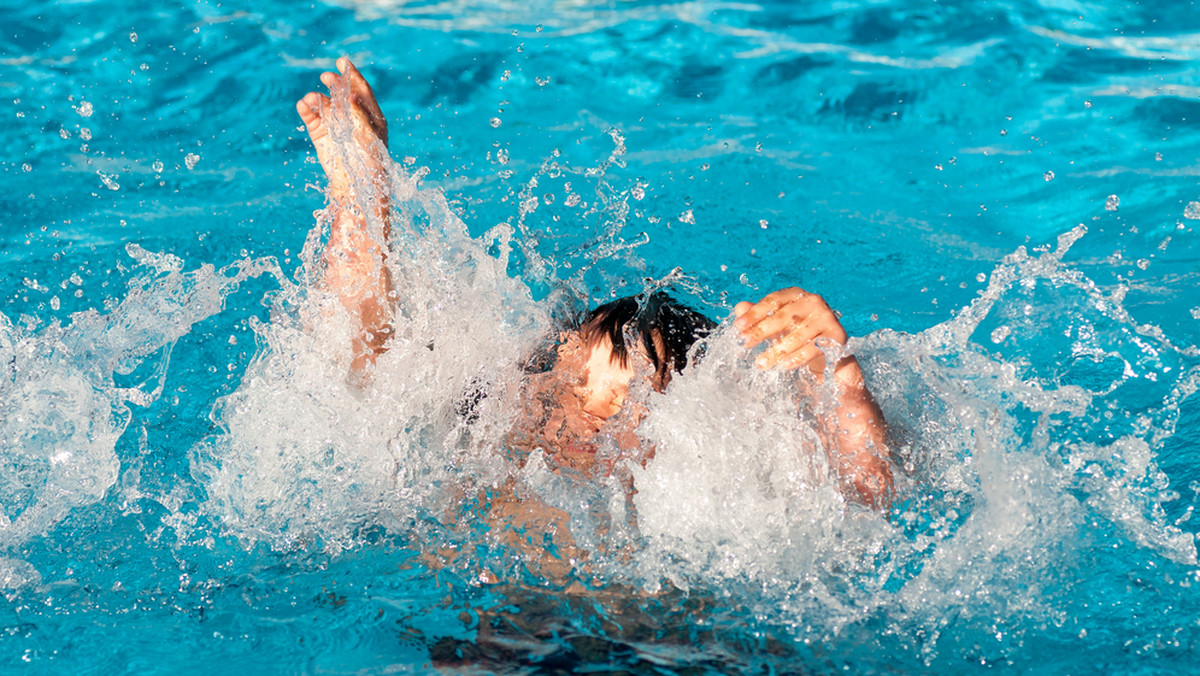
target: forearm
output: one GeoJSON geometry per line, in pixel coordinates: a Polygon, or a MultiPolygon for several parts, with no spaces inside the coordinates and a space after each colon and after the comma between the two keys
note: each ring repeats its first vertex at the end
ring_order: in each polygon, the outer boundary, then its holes
{"type": "Polygon", "coordinates": [[[839,363],[835,372],[837,387],[837,400],[833,410],[823,417],[820,427],[831,464],[835,469],[845,489],[850,490],[866,505],[878,511],[890,507],[893,479],[887,456],[887,428],[883,414],[866,385],[855,357],[847,357],[839,363]]]}
{"type": "Polygon", "coordinates": [[[376,241],[367,230],[365,218],[359,210],[334,206],[338,209],[333,222],[329,244],[325,252],[325,283],[327,288],[335,293],[351,317],[355,334],[353,340],[354,370],[359,370],[383,352],[393,330],[392,295],[392,283],[383,242],[376,241]]]}

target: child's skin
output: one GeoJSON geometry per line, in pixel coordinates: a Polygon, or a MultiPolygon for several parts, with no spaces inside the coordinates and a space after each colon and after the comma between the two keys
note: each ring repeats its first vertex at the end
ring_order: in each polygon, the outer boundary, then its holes
{"type": "MultiPolygon", "coordinates": [[[[392,331],[392,283],[385,261],[386,251],[367,234],[365,214],[352,204],[354,195],[347,168],[338,163],[326,123],[333,104],[329,96],[312,91],[297,103],[297,110],[305,124],[330,184],[329,197],[334,219],[326,260],[325,284],[336,293],[356,324],[352,369],[361,373],[385,350],[392,331]]],[[[736,305],[734,327],[742,335],[747,351],[766,341],[768,347],[754,360],[759,369],[808,370],[812,377],[799,377],[802,389],[812,397],[813,381],[822,382],[826,372],[825,357],[819,346],[845,345],[848,336],[828,304],[819,296],[795,287],[770,293],[756,303],[742,302],[736,305]]],[[[886,427],[883,415],[866,386],[856,359],[852,356],[842,358],[832,371],[839,387],[836,411],[820,424],[826,447],[847,495],[878,511],[889,508],[893,477],[887,460],[886,427]]],[[[571,429],[576,439],[594,437],[623,406],[636,369],[613,358],[611,344],[606,340],[593,345],[587,355],[558,360],[551,374],[580,385],[564,392],[558,425],[571,429]]],[[[368,83],[347,57],[337,59],[338,73],[324,72],[320,79],[327,88],[348,87],[354,146],[346,156],[365,163],[381,187],[387,185],[387,122],[368,83]]],[[[386,242],[388,217],[387,188],[383,187],[372,209],[383,225],[386,242]]],[[[559,350],[579,352],[582,340],[572,333],[559,350]]]]}

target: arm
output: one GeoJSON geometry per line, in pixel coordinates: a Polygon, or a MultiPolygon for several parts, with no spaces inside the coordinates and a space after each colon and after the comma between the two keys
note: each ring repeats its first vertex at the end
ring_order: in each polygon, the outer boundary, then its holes
{"type": "Polygon", "coordinates": [[[324,283],[336,294],[354,322],[352,371],[360,373],[382,353],[392,332],[392,281],[386,262],[386,243],[389,239],[390,189],[387,150],[387,122],[368,83],[350,60],[343,56],[336,62],[340,73],[325,72],[320,79],[336,95],[336,100],[317,92],[310,92],[297,103],[297,110],[305,124],[329,183],[329,209],[333,217],[330,240],[324,254],[325,270],[324,283]],[[330,133],[330,122],[335,106],[347,106],[352,127],[351,144],[336,145],[330,133]],[[380,222],[382,239],[376,241],[367,228],[368,213],[380,222]],[[351,171],[365,169],[368,181],[352,182],[351,171]],[[345,100],[339,93],[345,89],[345,100]]]}
{"type": "MultiPolygon", "coordinates": [[[[893,480],[887,459],[886,423],[881,411],[865,384],[860,367],[853,355],[841,359],[833,370],[838,392],[834,410],[818,417],[818,426],[832,466],[836,469],[845,492],[873,509],[882,510],[889,506],[893,480]]],[[[818,346],[823,340],[845,346],[847,335],[834,313],[821,297],[796,288],[789,288],[769,294],[756,304],[742,302],[735,307],[735,327],[742,333],[747,348],[751,349],[765,340],[772,344],[756,359],[756,366],[765,369],[779,367],[788,370],[808,369],[816,379],[800,378],[802,389],[811,400],[817,395],[816,385],[823,382],[826,370],[825,357],[818,346]]]]}

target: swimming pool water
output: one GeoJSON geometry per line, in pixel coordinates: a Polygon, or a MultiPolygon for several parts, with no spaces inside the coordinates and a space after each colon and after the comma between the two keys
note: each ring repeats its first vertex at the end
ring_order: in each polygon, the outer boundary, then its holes
{"type": "Polygon", "coordinates": [[[1193,2],[680,2],[384,2],[0,3],[0,98],[7,142],[0,152],[0,547],[0,662],[6,672],[271,673],[571,670],[961,673],[996,668],[1039,673],[1195,671],[1200,620],[1194,510],[1200,491],[1200,352],[1200,163],[1200,16],[1193,2]],[[519,351],[573,291],[597,301],[681,272],[676,289],[719,320],[735,302],[795,284],[822,294],[840,311],[895,435],[900,499],[889,520],[845,504],[772,434],[804,433],[777,396],[781,383],[745,367],[731,341],[715,341],[705,365],[657,400],[642,432],[659,450],[634,476],[638,527],[621,529],[615,486],[579,487],[531,465],[521,481],[567,514],[592,557],[565,577],[539,569],[482,527],[446,525],[454,481],[477,486],[498,471],[485,456],[444,467],[419,386],[431,365],[390,361],[393,387],[358,398],[322,357],[304,265],[322,181],[292,106],[343,53],[369,76],[391,123],[391,155],[411,173],[427,167],[423,192],[402,192],[413,229],[394,244],[416,281],[407,296],[428,335],[490,344],[519,351]],[[504,233],[511,227],[513,254],[502,263],[504,233]]]}

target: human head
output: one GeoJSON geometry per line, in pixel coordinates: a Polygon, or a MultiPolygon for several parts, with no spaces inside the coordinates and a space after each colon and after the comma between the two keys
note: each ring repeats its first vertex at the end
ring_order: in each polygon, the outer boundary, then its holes
{"type": "Polygon", "coordinates": [[[688,364],[688,353],[697,341],[707,336],[716,325],[712,321],[660,291],[645,297],[625,297],[597,307],[584,319],[579,332],[584,344],[591,350],[607,347],[611,350],[611,359],[623,369],[628,368],[631,350],[637,347],[627,344],[626,335],[639,341],[654,370],[652,384],[656,390],[663,391],[669,382],[673,372],[681,372],[688,364]]]}

